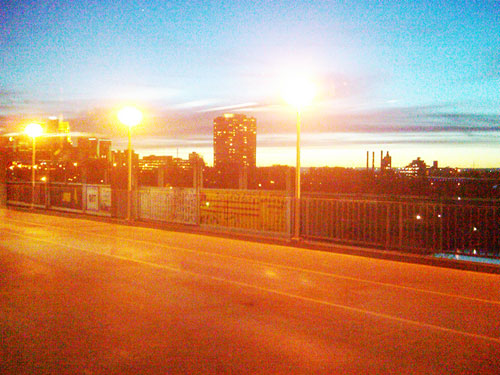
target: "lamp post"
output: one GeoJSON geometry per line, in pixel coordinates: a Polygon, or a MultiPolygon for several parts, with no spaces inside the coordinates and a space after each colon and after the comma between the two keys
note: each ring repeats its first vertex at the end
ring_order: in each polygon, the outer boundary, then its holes
{"type": "Polygon", "coordinates": [[[292,83],[284,90],[283,97],[287,103],[296,109],[296,169],[295,173],[294,218],[294,226],[292,240],[296,241],[300,241],[300,213],[301,209],[300,172],[301,167],[300,148],[301,116],[303,108],[311,103],[315,95],[315,88],[312,82],[306,79],[302,79],[292,83]]]}
{"type": "Polygon", "coordinates": [[[25,129],[25,133],[32,138],[32,159],[31,172],[32,170],[31,177],[31,209],[34,209],[35,191],[35,186],[36,176],[35,172],[36,156],[36,137],[37,137],[43,134],[43,129],[41,125],[37,123],[32,123],[27,125],[25,129]]]}
{"type": "Polygon", "coordinates": [[[142,115],[141,111],[134,107],[125,107],[118,111],[118,117],[121,123],[128,127],[128,170],[127,205],[127,220],[130,221],[131,217],[131,209],[132,187],[132,156],[131,135],[131,131],[132,127],[138,125],[142,119],[142,115]]]}

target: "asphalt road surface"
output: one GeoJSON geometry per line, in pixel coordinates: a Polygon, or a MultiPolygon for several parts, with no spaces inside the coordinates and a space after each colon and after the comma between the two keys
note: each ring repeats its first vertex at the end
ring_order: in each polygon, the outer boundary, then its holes
{"type": "Polygon", "coordinates": [[[222,238],[7,210],[0,210],[0,374],[492,374],[500,374],[500,276],[323,252],[222,238]]]}

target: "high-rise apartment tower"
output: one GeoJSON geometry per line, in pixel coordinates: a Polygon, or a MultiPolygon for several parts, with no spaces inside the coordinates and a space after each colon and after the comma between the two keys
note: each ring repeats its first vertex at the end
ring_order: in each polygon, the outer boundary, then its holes
{"type": "Polygon", "coordinates": [[[214,119],[213,123],[214,157],[214,166],[216,169],[239,168],[255,168],[256,164],[256,119],[242,114],[225,114],[214,119]]]}

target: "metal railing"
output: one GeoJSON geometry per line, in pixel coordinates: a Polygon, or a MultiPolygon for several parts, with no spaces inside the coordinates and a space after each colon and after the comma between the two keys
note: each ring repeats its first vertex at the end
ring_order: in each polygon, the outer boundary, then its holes
{"type": "MultiPolygon", "coordinates": [[[[424,254],[439,253],[462,253],[500,257],[500,204],[493,201],[467,202],[463,201],[437,202],[412,199],[406,201],[304,196],[301,200],[301,238],[381,248],[424,254]]],[[[292,200],[285,192],[214,189],[168,188],[143,188],[134,191],[132,206],[134,219],[197,225],[204,228],[285,237],[290,237],[293,220],[292,200]]],[[[35,207],[125,218],[127,191],[103,185],[36,183],[34,197],[35,207]]],[[[7,187],[7,204],[29,207],[31,203],[31,184],[27,182],[8,182],[7,187]]]]}
{"type": "MultiPolygon", "coordinates": [[[[48,183],[38,182],[35,184],[34,197],[34,207],[58,210],[63,211],[107,216],[111,216],[111,188],[105,185],[68,184],[62,183],[48,183]]],[[[31,206],[32,200],[32,187],[31,183],[23,182],[7,182],[7,204],[15,206],[22,206],[27,207],[31,206]]]]}
{"type": "Polygon", "coordinates": [[[36,183],[35,188],[33,192],[34,194],[32,198],[32,184],[27,182],[8,182],[7,185],[7,204],[19,206],[24,206],[29,207],[33,203],[34,206],[38,208],[43,208],[47,206],[47,184],[43,183],[36,183]]]}
{"type": "Polygon", "coordinates": [[[415,253],[460,252],[489,255],[498,257],[500,253],[499,233],[500,229],[499,207],[495,205],[464,203],[401,202],[366,200],[302,198],[302,222],[301,235],[306,238],[372,246],[409,251],[415,253]]]}

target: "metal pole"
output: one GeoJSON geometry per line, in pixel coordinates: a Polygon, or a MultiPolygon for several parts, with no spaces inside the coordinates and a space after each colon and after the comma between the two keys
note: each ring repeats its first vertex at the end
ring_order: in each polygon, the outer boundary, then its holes
{"type": "Polygon", "coordinates": [[[33,136],[32,139],[32,174],[32,178],[31,205],[31,209],[34,209],[35,191],[35,179],[36,177],[35,172],[36,152],[36,137],[33,136]]]}
{"type": "Polygon", "coordinates": [[[127,220],[131,220],[131,204],[132,184],[132,157],[131,136],[131,126],[128,126],[128,179],[127,200],[127,220]]]}
{"type": "Polygon", "coordinates": [[[292,239],[297,241],[300,240],[300,167],[300,139],[301,117],[301,113],[299,108],[297,111],[297,123],[296,128],[297,126],[296,149],[296,171],[295,194],[295,209],[294,222],[295,226],[294,227],[294,234],[292,239]]]}

